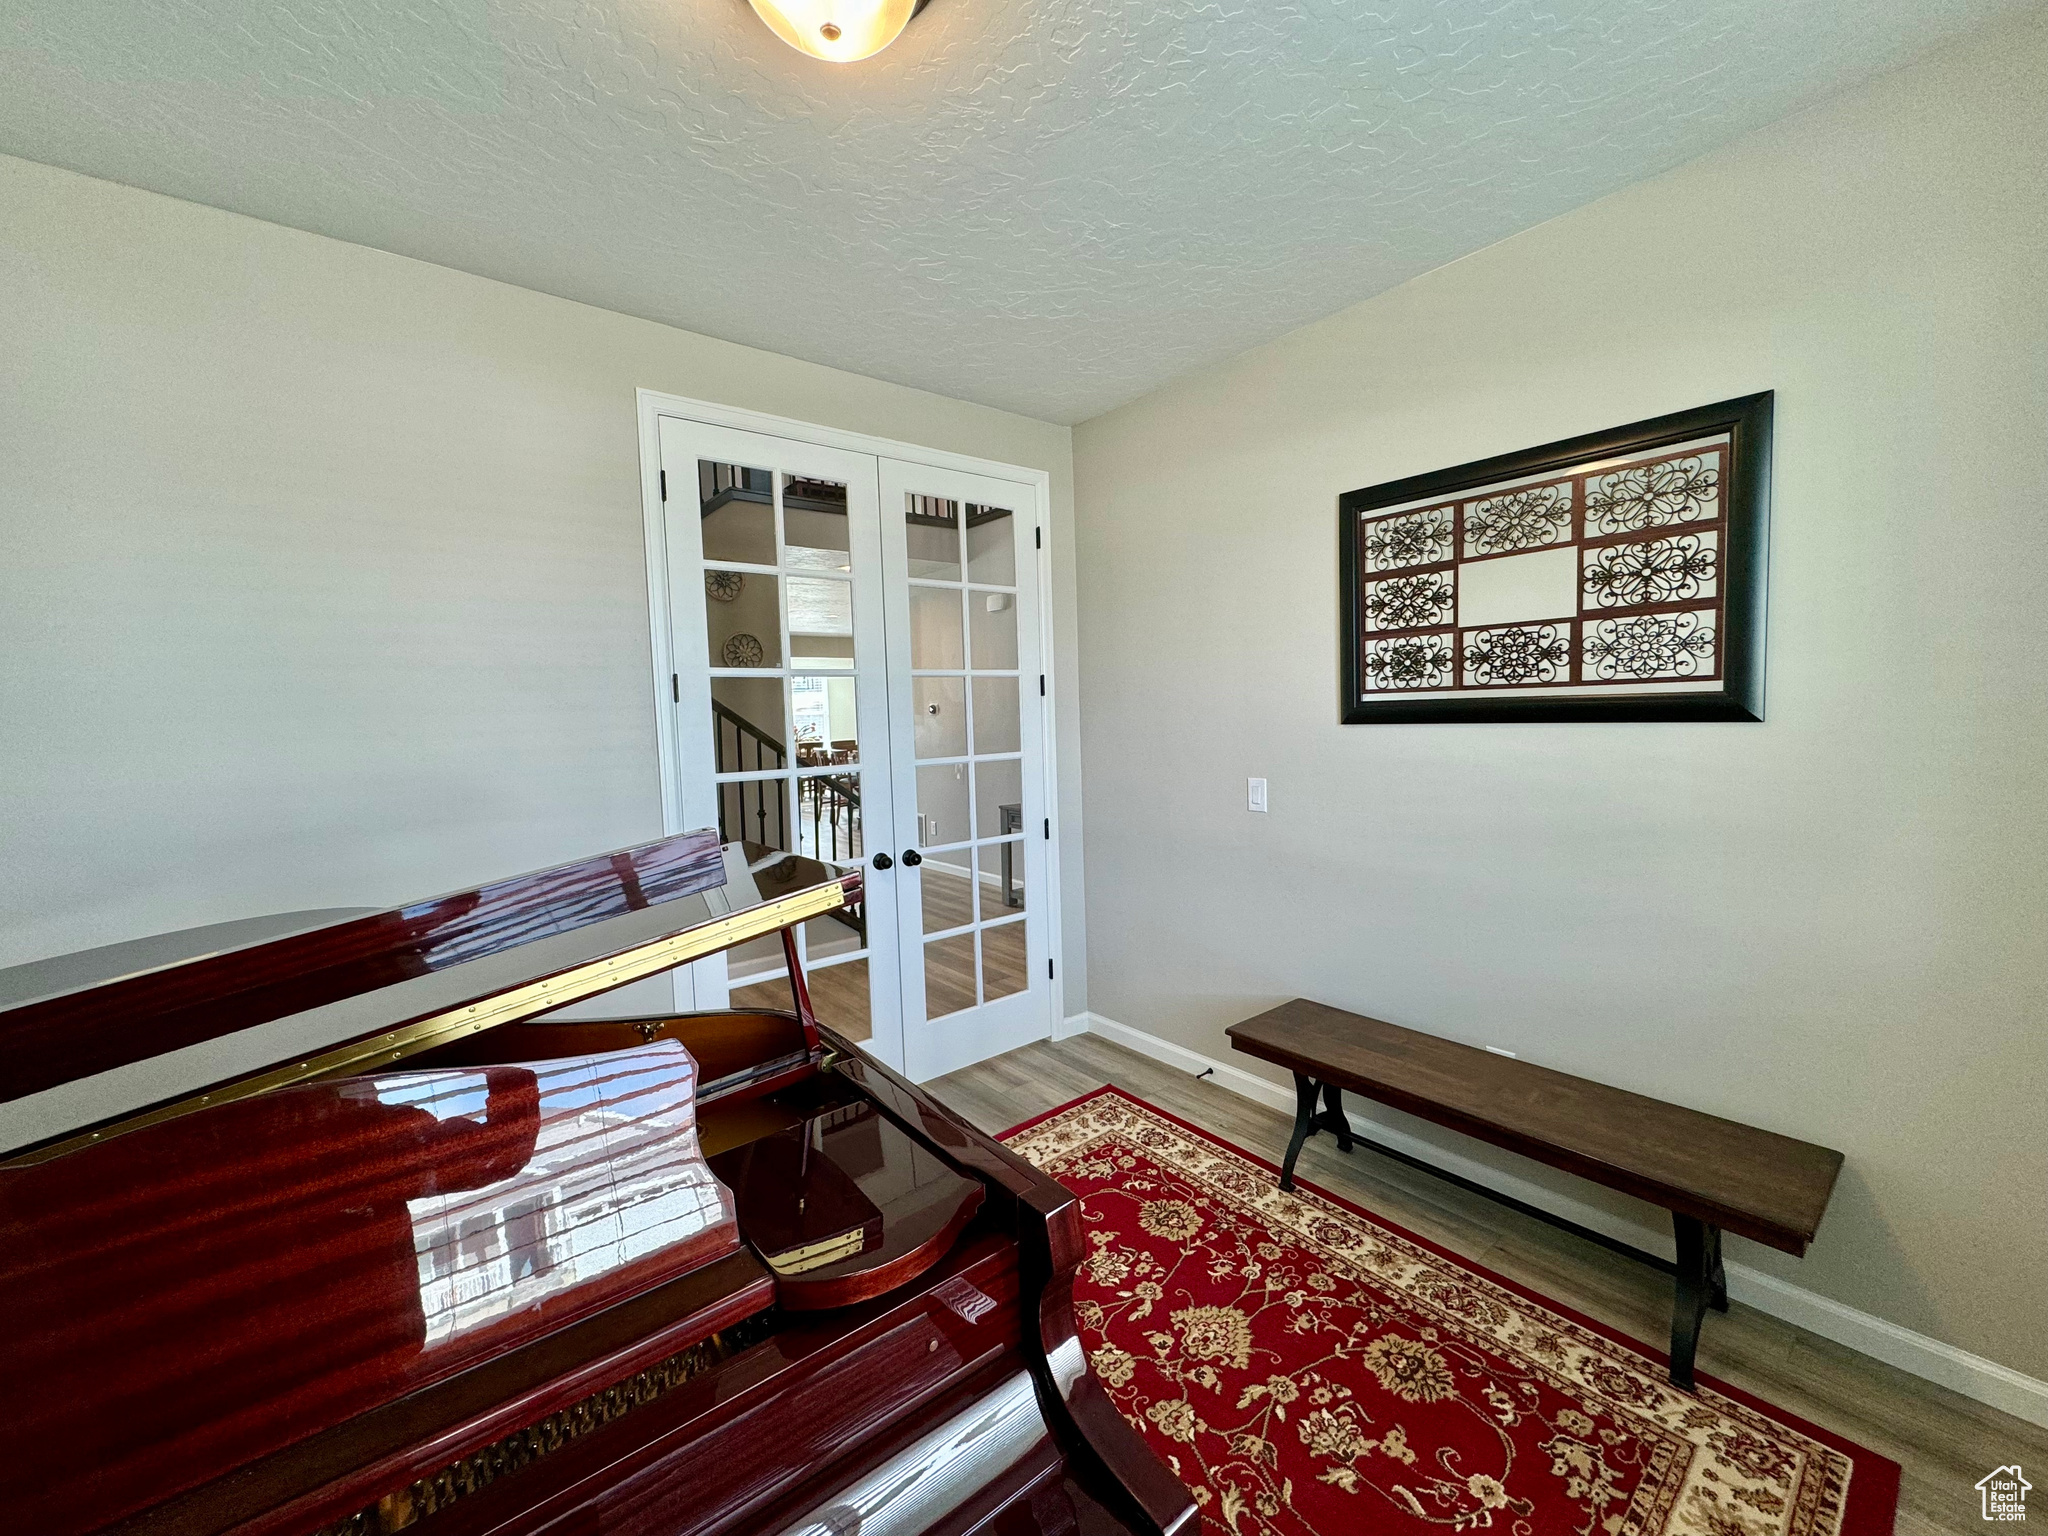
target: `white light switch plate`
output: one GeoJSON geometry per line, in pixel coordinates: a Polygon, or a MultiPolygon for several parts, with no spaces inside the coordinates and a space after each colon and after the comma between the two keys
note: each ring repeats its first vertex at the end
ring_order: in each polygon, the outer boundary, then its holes
{"type": "Polygon", "coordinates": [[[1265,813],[1268,809],[1267,781],[1263,778],[1248,778],[1248,809],[1253,812],[1265,813]]]}

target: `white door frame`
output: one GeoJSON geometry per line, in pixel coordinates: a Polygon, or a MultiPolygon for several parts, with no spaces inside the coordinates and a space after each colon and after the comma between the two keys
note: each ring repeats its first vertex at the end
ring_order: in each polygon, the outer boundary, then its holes
{"type": "MultiPolygon", "coordinates": [[[[1014,483],[1028,490],[1036,529],[1050,527],[1050,478],[1048,472],[643,388],[636,390],[651,639],[652,681],[664,834],[686,831],[682,813],[684,777],[678,711],[668,679],[684,670],[673,653],[668,554],[661,479],[660,419],[669,417],[770,435],[943,469],[958,470],[1014,483]]],[[[1046,876],[1042,904],[1046,941],[1055,972],[1049,998],[1048,1036],[1058,1033],[1063,1017],[1065,959],[1062,942],[1055,663],[1051,539],[1037,538],[1040,650],[1046,690],[1040,704],[1044,747],[1041,794],[1054,833],[1044,844],[1046,876]]],[[[695,1006],[687,971],[672,972],[678,1011],[695,1006]]]]}

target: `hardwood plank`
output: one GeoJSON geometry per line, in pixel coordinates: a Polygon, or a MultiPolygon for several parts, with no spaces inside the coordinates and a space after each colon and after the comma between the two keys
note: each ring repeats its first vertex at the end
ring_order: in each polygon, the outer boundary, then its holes
{"type": "MultiPolygon", "coordinates": [[[[806,970],[805,975],[815,1015],[820,1021],[857,1042],[867,1042],[872,1032],[867,958],[806,970]]],[[[786,974],[730,990],[730,1006],[739,1009],[761,1008],[788,1011],[794,1006],[786,974]]]]}
{"type": "Polygon", "coordinates": [[[1226,1030],[1236,1048],[1461,1132],[1794,1254],[1803,1254],[1821,1219],[1842,1161],[1841,1153],[1820,1146],[1304,999],[1296,999],[1226,1030]]]}
{"type": "Polygon", "coordinates": [[[990,1001],[1025,990],[1028,985],[1025,926],[1021,921],[983,928],[981,934],[984,999],[990,1001]]]}
{"type": "MultiPolygon", "coordinates": [[[[1903,1473],[1897,1536],[1963,1535],[1984,1530],[1973,1485],[1985,1472],[2014,1461],[2048,1463],[2048,1431],[1845,1348],[1736,1301],[1704,1332],[1699,1369],[1902,1463],[1903,1473]]],[[[1303,1151],[1298,1174],[1448,1249],[1662,1351],[1669,1335],[1669,1279],[1585,1240],[1362,1149],[1346,1158],[1328,1136],[1318,1136],[1303,1151]]],[[[1277,1163],[1288,1141],[1290,1117],[1092,1035],[1062,1041],[1037,1043],[941,1078],[927,1086],[941,1100],[985,1130],[995,1134],[1108,1082],[1277,1163]]]]}

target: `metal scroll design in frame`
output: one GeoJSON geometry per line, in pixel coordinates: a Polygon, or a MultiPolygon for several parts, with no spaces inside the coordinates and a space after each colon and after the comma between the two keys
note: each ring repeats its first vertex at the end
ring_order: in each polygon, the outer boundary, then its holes
{"type": "Polygon", "coordinates": [[[1342,720],[1347,724],[1449,721],[1762,720],[1763,659],[1772,395],[1766,392],[1345,494],[1339,498],[1342,720]]]}

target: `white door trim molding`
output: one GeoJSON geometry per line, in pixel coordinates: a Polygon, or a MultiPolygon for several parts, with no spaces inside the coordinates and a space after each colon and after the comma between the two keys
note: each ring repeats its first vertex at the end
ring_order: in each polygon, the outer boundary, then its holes
{"type": "Polygon", "coordinates": [[[823,447],[838,448],[1037,486],[1049,492],[1049,474],[1045,471],[993,461],[888,438],[641,388],[637,392],[642,430],[643,464],[649,426],[655,416],[676,416],[703,423],[799,440],[823,447]]]}
{"type": "MultiPolygon", "coordinates": [[[[680,812],[684,776],[676,705],[664,680],[682,671],[674,652],[669,567],[661,478],[660,420],[671,417],[1003,480],[1026,488],[1036,529],[1050,529],[1050,476],[1048,472],[640,387],[636,393],[651,635],[652,685],[664,834],[686,831],[680,812]]],[[[1047,683],[1040,704],[1043,748],[1042,797],[1054,835],[1044,841],[1045,875],[1040,907],[1054,972],[1050,1028],[1058,1032],[1066,967],[1062,929],[1056,700],[1051,537],[1038,540],[1041,661],[1047,683]]],[[[678,972],[675,982],[677,1010],[693,1007],[687,976],[678,972]]]]}
{"type": "MultiPolygon", "coordinates": [[[[1739,1263],[1725,1264],[1730,1298],[2032,1424],[2048,1427],[2048,1384],[2014,1369],[1739,1263]]],[[[1630,1244],[1647,1247],[1645,1231],[1608,1212],[1474,1159],[1464,1158],[1347,1106],[1347,1117],[1359,1133],[1424,1161],[1630,1244]]],[[[1242,1068],[1092,1012],[1068,1017],[1056,1033],[1060,1039],[1091,1032],[1164,1064],[1198,1075],[1207,1070],[1216,1085],[1292,1116],[1295,1109],[1293,1090],[1242,1068]]]]}

